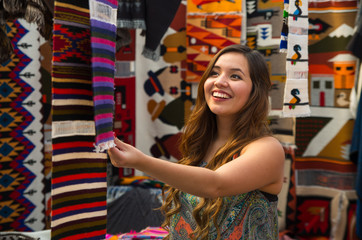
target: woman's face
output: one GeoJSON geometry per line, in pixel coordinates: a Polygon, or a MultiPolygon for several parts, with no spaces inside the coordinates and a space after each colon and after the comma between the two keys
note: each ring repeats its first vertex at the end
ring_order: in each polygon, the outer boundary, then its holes
{"type": "Polygon", "coordinates": [[[248,100],[253,86],[250,76],[248,63],[243,54],[235,52],[229,52],[220,56],[210,73],[204,84],[205,99],[211,111],[219,117],[234,117],[242,108],[248,100]]]}

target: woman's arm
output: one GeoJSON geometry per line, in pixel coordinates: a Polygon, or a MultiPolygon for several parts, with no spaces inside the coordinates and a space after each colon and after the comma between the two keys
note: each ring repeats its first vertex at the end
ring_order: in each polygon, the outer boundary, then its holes
{"type": "Polygon", "coordinates": [[[283,149],[278,141],[271,137],[266,137],[258,140],[248,145],[239,157],[215,170],[198,167],[183,165],[174,163],[146,155],[132,146],[122,142],[117,139],[116,142],[117,147],[113,148],[108,151],[112,164],[117,167],[124,167],[135,168],[157,179],[183,191],[198,196],[211,198],[235,195],[278,183],[282,184],[284,160],[284,153],[283,149]]]}

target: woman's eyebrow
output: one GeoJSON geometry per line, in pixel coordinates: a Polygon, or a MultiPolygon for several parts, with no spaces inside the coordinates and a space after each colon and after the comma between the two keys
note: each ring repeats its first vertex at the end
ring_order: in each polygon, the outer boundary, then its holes
{"type": "MultiPolygon", "coordinates": [[[[243,69],[237,68],[231,68],[230,71],[236,71],[240,72],[243,76],[247,76],[246,75],[242,70],[243,69]]],[[[216,65],[211,69],[219,69],[217,70],[221,69],[221,67],[216,65]]]]}
{"type": "Polygon", "coordinates": [[[246,74],[241,70],[243,69],[237,68],[233,68],[229,70],[234,71],[238,71],[242,73],[242,75],[246,76],[246,74]]]}

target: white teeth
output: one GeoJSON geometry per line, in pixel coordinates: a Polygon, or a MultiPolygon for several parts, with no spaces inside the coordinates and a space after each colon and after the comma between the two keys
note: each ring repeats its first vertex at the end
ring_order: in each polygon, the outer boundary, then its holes
{"type": "Polygon", "coordinates": [[[227,95],[228,94],[218,92],[213,92],[212,96],[213,95],[215,97],[227,99],[231,98],[227,95]]]}

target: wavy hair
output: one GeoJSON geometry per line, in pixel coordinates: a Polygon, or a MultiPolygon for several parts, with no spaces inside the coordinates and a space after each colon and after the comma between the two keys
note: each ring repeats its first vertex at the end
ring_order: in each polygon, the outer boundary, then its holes
{"type": "MultiPolygon", "coordinates": [[[[183,157],[178,163],[186,165],[199,166],[202,162],[207,152],[209,146],[216,136],[217,130],[216,118],[215,114],[211,112],[205,100],[204,84],[215,64],[221,55],[231,52],[240,53],[246,57],[253,86],[248,101],[238,113],[239,117],[237,117],[233,125],[233,133],[225,144],[216,153],[206,167],[213,170],[232,160],[234,155],[241,152],[244,147],[251,142],[257,139],[270,134],[267,121],[269,106],[269,92],[271,85],[268,68],[263,56],[258,52],[246,46],[237,44],[226,47],[218,52],[210,62],[199,82],[197,99],[193,111],[186,121],[179,147],[183,157]]],[[[200,202],[194,210],[193,215],[196,221],[197,225],[196,229],[189,235],[193,239],[206,239],[210,231],[210,221],[212,221],[218,232],[218,240],[220,237],[220,233],[217,221],[219,213],[223,205],[223,198],[219,197],[214,199],[206,198],[200,198],[200,202]]],[[[165,220],[162,225],[166,230],[170,224],[172,216],[180,211],[181,206],[180,201],[180,190],[167,186],[163,189],[168,191],[164,195],[164,200],[161,209],[165,216],[165,220]]]]}

